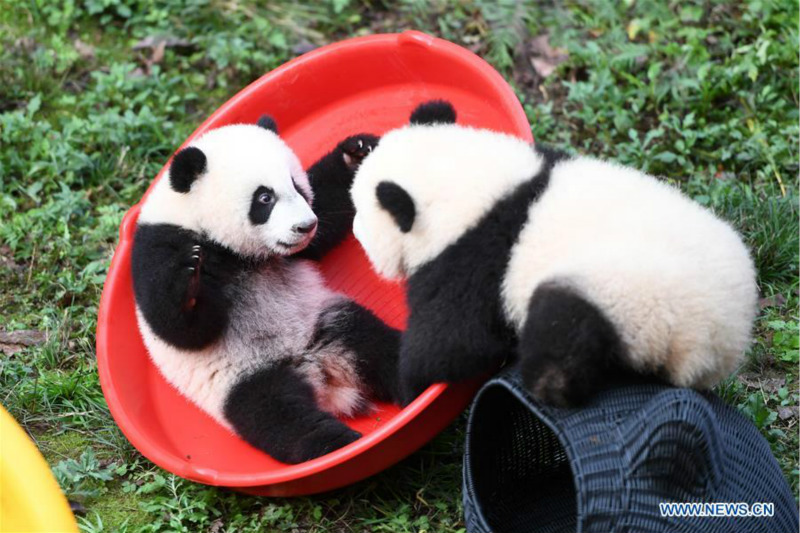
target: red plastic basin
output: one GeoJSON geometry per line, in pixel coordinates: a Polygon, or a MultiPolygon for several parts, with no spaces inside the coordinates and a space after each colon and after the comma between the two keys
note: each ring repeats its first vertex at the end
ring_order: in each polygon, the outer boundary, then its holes
{"type": "MultiPolygon", "coordinates": [[[[101,298],[97,330],[97,357],[101,385],[112,415],[127,438],[148,459],[176,475],[210,485],[230,487],[253,494],[283,496],[315,493],[344,486],[383,470],[418,449],[448,425],[468,405],[477,384],[454,386],[434,385],[405,409],[383,404],[371,415],[345,422],[365,435],[355,443],[312,461],[296,465],[282,464],[243,442],[177,393],[161,376],[148,357],[136,324],[130,265],[132,239],[139,208],[134,205],[121,224],[120,237],[101,298]]],[[[442,97],[454,103],[460,123],[509,132],[532,142],[528,121],[513,91],[491,66],[460,46],[417,32],[358,37],[312,51],[259,78],[218,109],[193,133],[188,142],[205,131],[231,123],[253,123],[265,112],[275,117],[282,136],[297,153],[306,167],[346,136],[360,132],[380,133],[407,123],[410,112],[419,102],[442,97]]],[[[356,241],[351,237],[322,261],[322,270],[330,286],[351,296],[393,326],[403,327],[407,313],[403,287],[378,280],[356,241]]]]}

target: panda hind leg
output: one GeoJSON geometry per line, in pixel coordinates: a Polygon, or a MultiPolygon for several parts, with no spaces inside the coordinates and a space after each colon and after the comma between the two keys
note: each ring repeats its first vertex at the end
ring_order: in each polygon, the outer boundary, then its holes
{"type": "Polygon", "coordinates": [[[244,440],[281,462],[293,464],[304,462],[324,455],[353,442],[362,436],[330,414],[320,409],[316,403],[313,388],[299,372],[287,361],[262,370],[244,379],[235,385],[228,396],[224,410],[226,418],[233,428],[244,440]]]}
{"type": "Polygon", "coordinates": [[[387,325],[369,310],[350,300],[343,300],[329,307],[321,314],[315,334],[315,343],[323,346],[327,343],[335,343],[345,348],[350,355],[353,366],[366,396],[371,399],[387,402],[398,402],[400,398],[398,363],[401,332],[387,325]]]}
{"type": "Polygon", "coordinates": [[[530,302],[526,322],[521,332],[518,347],[518,359],[523,383],[533,396],[544,403],[560,406],[574,406],[582,404],[597,392],[614,384],[626,382],[637,378],[625,363],[623,347],[616,330],[600,309],[569,287],[556,281],[542,283],[535,291],[530,302]]]}

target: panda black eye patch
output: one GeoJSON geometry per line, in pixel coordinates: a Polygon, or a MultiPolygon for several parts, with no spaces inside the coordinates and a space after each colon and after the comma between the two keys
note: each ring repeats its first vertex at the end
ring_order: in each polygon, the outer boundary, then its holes
{"type": "Polygon", "coordinates": [[[255,225],[260,225],[267,222],[275,205],[277,198],[274,192],[271,188],[264,186],[260,186],[253,193],[249,215],[250,222],[255,225]]]}

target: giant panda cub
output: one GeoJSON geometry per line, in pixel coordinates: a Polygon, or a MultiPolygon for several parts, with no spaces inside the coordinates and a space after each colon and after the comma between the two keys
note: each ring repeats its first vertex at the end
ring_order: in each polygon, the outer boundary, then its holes
{"type": "Polygon", "coordinates": [[[641,378],[706,389],[731,373],[743,359],[756,309],[757,293],[753,263],[740,237],[731,227],[669,185],[638,171],[588,157],[570,157],[502,133],[457,125],[455,111],[447,102],[435,101],[421,105],[412,113],[409,125],[387,133],[358,169],[351,192],[356,210],[354,232],[378,273],[390,278],[407,278],[410,318],[401,342],[399,365],[407,402],[433,382],[457,382],[495,370],[507,359],[517,359],[524,382],[535,397],[554,405],[576,405],[611,383],[641,378]]]}
{"type": "Polygon", "coordinates": [[[209,131],[174,156],[166,176],[155,185],[142,205],[133,244],[132,269],[138,323],[150,356],[166,379],[196,405],[254,446],[283,462],[295,463],[313,459],[356,440],[360,435],[336,418],[361,413],[370,407],[369,400],[394,401],[399,334],[352,300],[327,288],[314,262],[349,233],[354,213],[348,191],[356,168],[378,139],[365,134],[347,138],[305,172],[291,149],[279,138],[274,121],[266,116],[256,125],[232,125],[209,131]]]}

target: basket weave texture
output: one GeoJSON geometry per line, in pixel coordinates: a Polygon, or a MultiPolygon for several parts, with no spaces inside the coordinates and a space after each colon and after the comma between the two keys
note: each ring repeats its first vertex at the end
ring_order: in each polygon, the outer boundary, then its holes
{"type": "Polygon", "coordinates": [[[529,396],[512,367],[488,382],[477,395],[470,413],[464,462],[464,511],[468,533],[557,532],[709,532],[764,533],[798,532],[798,505],[768,445],[755,426],[713,394],[656,385],[627,386],[602,393],[581,409],[561,409],[540,405],[529,396]],[[661,517],[660,502],[774,502],[774,517],[661,517]]]}

